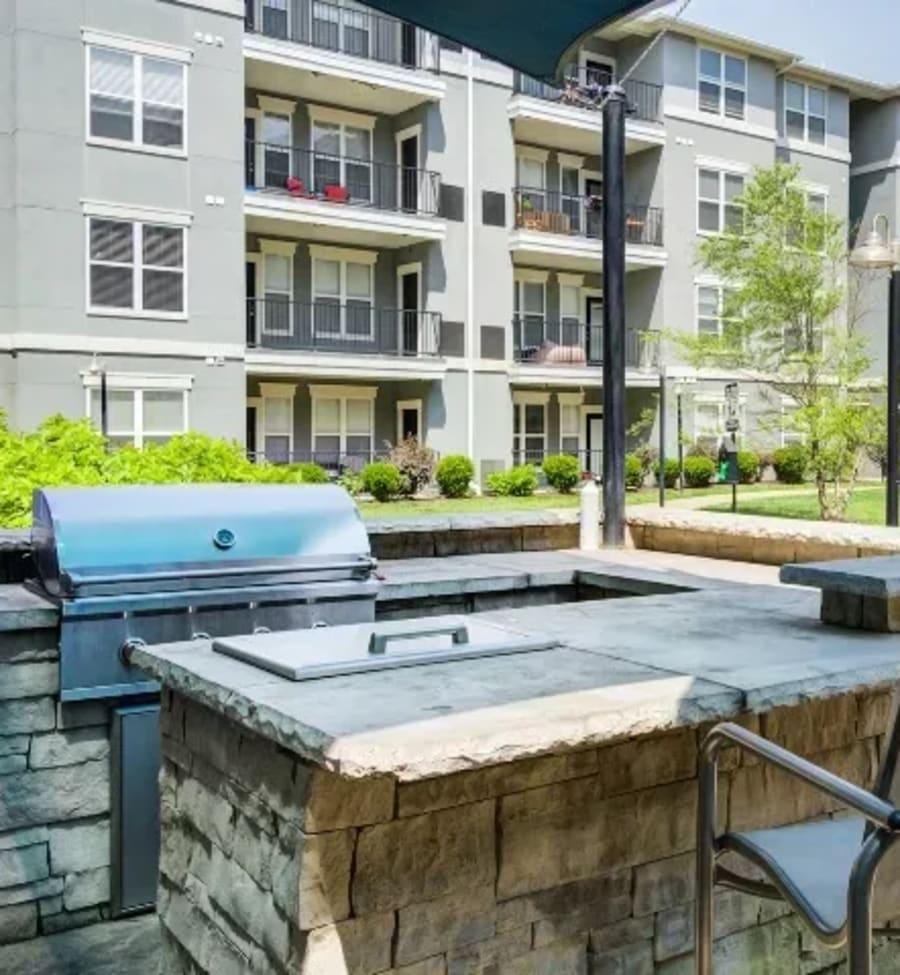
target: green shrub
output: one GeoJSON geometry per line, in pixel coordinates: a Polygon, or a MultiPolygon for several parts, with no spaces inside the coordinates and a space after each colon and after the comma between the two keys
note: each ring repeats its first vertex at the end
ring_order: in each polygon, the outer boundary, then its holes
{"type": "Polygon", "coordinates": [[[312,462],[303,462],[292,465],[300,476],[303,484],[323,484],[330,483],[331,479],[327,471],[319,464],[312,462]]]}
{"type": "Polygon", "coordinates": [[[464,455],[448,455],[439,462],[434,475],[442,495],[449,498],[462,498],[468,495],[471,483],[474,477],[474,467],[472,461],[464,455]]]}
{"type": "Polygon", "coordinates": [[[635,454],[628,454],[625,458],[625,481],[627,489],[638,490],[643,486],[645,471],[641,458],[635,454]]]}
{"type": "Polygon", "coordinates": [[[692,456],[686,458],[684,462],[684,476],[686,486],[693,488],[708,487],[716,474],[716,463],[709,458],[704,456],[692,456]]]}
{"type": "Polygon", "coordinates": [[[436,459],[434,451],[419,442],[417,438],[410,436],[391,448],[390,461],[395,464],[400,472],[402,481],[401,493],[408,496],[415,495],[431,482],[434,474],[436,459]]]}
{"type": "Polygon", "coordinates": [[[522,497],[532,495],[538,486],[538,479],[535,467],[529,464],[512,467],[510,470],[499,472],[489,475],[488,480],[488,487],[491,493],[501,496],[509,496],[522,497]]]}
{"type": "Polygon", "coordinates": [[[775,450],[773,454],[773,465],[777,480],[785,483],[796,484],[803,483],[806,477],[809,461],[809,454],[807,448],[801,444],[793,444],[775,450]]]}
{"type": "Polygon", "coordinates": [[[402,477],[397,466],[389,462],[377,461],[368,464],[361,470],[361,478],[363,490],[372,495],[378,502],[386,502],[400,493],[402,486],[402,477]]]}
{"type": "Polygon", "coordinates": [[[233,482],[254,483],[309,483],[307,465],[287,465],[255,464],[248,460],[242,447],[238,444],[195,433],[179,435],[163,443],[148,443],[142,450],[128,445],[108,452],[102,436],[85,420],[72,421],[60,416],[49,417],[36,431],[25,433],[11,432],[0,414],[0,525],[7,527],[27,526],[30,522],[33,489],[42,487],[112,484],[152,484],[233,482]]]}
{"type": "Polygon", "coordinates": [[[353,498],[363,492],[363,486],[361,474],[357,471],[347,468],[340,476],[337,483],[347,491],[353,498]]]}
{"type": "MultiPolygon", "coordinates": [[[[679,465],[677,459],[671,458],[667,458],[665,462],[665,471],[664,475],[665,481],[666,488],[673,488],[677,485],[679,474],[679,465]]],[[[659,483],[660,465],[658,460],[653,465],[653,470],[657,483],[659,483]]]]}
{"type": "Polygon", "coordinates": [[[751,450],[740,450],[737,454],[737,459],[739,478],[740,483],[745,484],[749,484],[756,483],[759,479],[761,471],[761,463],[759,455],[755,452],[751,450]]]}
{"type": "Polygon", "coordinates": [[[557,455],[548,457],[543,462],[542,469],[549,485],[562,493],[569,493],[578,485],[581,475],[581,465],[577,458],[570,455],[557,455]]]}

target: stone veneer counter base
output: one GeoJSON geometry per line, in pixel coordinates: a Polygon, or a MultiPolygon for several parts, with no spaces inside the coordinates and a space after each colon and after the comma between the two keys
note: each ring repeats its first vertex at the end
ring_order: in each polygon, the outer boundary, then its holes
{"type": "MultiPolygon", "coordinates": [[[[492,612],[478,617],[565,643],[558,649],[529,655],[293,683],[215,653],[200,642],[141,650],[138,661],[162,679],[163,839],[159,904],[165,974],[268,972],[274,975],[691,975],[692,963],[697,748],[708,722],[727,715],[860,784],[871,781],[900,657],[895,637],[827,629],[816,618],[817,594],[802,589],[737,586],[670,596],[492,612]]],[[[716,975],[838,975],[842,953],[819,949],[780,905],[724,891],[717,896],[716,975]]],[[[720,815],[724,827],[746,829],[800,821],[834,811],[833,803],[743,756],[726,752],[722,764],[720,815]]],[[[888,861],[880,873],[879,916],[900,916],[900,862],[888,861]]],[[[878,946],[877,975],[898,971],[900,947],[878,946]]]]}

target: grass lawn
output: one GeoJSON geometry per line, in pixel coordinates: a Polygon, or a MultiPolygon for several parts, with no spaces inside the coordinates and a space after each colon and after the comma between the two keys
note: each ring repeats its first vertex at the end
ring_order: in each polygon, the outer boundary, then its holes
{"type": "MultiPolygon", "coordinates": [[[[423,515],[440,515],[510,511],[524,511],[538,509],[573,509],[578,507],[578,495],[574,493],[570,495],[548,493],[524,497],[489,497],[454,499],[403,500],[384,503],[361,501],[359,507],[364,517],[408,517],[423,515]]],[[[731,486],[724,485],[698,489],[686,489],[682,492],[673,489],[666,492],[667,500],[700,496],[717,496],[730,497],[731,486]]],[[[652,504],[658,501],[658,490],[654,488],[627,493],[627,504],[652,504]]],[[[776,490],[790,486],[771,483],[741,487],[742,491],[776,490]]]]}
{"type": "MultiPolygon", "coordinates": [[[[738,513],[800,519],[819,520],[819,508],[814,494],[761,498],[755,500],[746,496],[742,500],[742,488],[738,489],[738,513]]],[[[883,486],[867,486],[856,489],[851,500],[847,514],[846,521],[867,524],[884,524],[885,510],[885,490],[883,486]]],[[[706,506],[705,510],[730,511],[730,506],[719,503],[706,506]]]]}

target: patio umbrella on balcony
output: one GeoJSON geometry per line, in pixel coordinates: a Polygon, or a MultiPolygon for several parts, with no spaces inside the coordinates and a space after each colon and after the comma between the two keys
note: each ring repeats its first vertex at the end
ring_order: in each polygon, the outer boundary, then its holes
{"type": "MultiPolygon", "coordinates": [[[[563,70],[585,38],[615,19],[662,5],[667,0],[556,0],[552,4],[542,0],[365,0],[370,6],[461,44],[536,79],[562,81],[563,70]]],[[[603,174],[604,178],[603,243],[604,324],[603,335],[603,459],[604,543],[620,547],[625,541],[625,492],[624,469],[626,432],[625,407],[625,237],[624,176],[626,98],[623,89],[617,83],[606,87],[603,99],[603,174]]],[[[691,1],[683,0],[676,15],[676,19],[691,1]]]]}

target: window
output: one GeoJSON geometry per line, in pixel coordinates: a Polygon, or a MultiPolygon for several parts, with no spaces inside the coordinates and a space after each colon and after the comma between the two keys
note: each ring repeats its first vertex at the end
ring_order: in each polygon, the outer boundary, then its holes
{"type": "Polygon", "coordinates": [[[293,264],[292,257],[285,254],[273,253],[265,253],[263,258],[264,312],[262,325],[264,334],[275,335],[291,335],[293,331],[292,325],[291,306],[293,290],[293,264]]]}
{"type": "Polygon", "coordinates": [[[733,227],[740,228],[743,222],[743,206],[735,201],[744,192],[744,175],[701,167],[698,171],[698,232],[703,233],[719,233],[733,227]]]}
{"type": "Polygon", "coordinates": [[[812,225],[806,227],[807,241],[808,245],[817,247],[824,252],[825,246],[825,236],[824,227],[818,218],[823,217],[827,212],[827,197],[824,193],[816,191],[806,191],[806,202],[808,210],[812,211],[815,216],[812,225]]]}
{"type": "Polygon", "coordinates": [[[723,334],[723,326],[728,320],[725,316],[725,306],[730,296],[734,293],[728,289],[715,285],[699,285],[697,291],[697,331],[699,336],[705,336],[715,338],[721,338],[723,334]]]}
{"type": "Polygon", "coordinates": [[[699,442],[706,441],[718,441],[724,431],[724,423],[723,418],[724,404],[718,403],[696,403],[695,408],[695,441],[699,442]]]}
{"type": "Polygon", "coordinates": [[[786,79],[784,87],[785,115],[784,124],[786,137],[817,144],[824,145],[826,140],[826,118],[827,90],[786,79]]]}
{"type": "Polygon", "coordinates": [[[538,401],[521,400],[514,402],[513,458],[515,464],[539,463],[543,460],[546,449],[546,397],[538,401]]]}
{"type": "Polygon", "coordinates": [[[580,441],[579,431],[580,423],[580,405],[561,400],[559,408],[560,412],[560,452],[575,456],[579,455],[580,441]]]}
{"type": "Polygon", "coordinates": [[[358,203],[372,201],[372,133],[370,129],[336,122],[314,120],[312,133],[314,190],[322,194],[326,185],[337,185],[348,189],[350,201],[358,203]]]}
{"type": "Polygon", "coordinates": [[[179,62],[98,46],[88,46],[88,132],[89,138],[106,143],[150,147],[157,151],[181,153],[185,147],[186,64],[179,62]]]}
{"type": "Polygon", "coordinates": [[[370,45],[370,16],[364,8],[345,2],[339,5],[333,2],[320,2],[313,0],[312,9],[313,45],[358,56],[368,56],[370,45]]]}
{"type": "Polygon", "coordinates": [[[264,186],[284,188],[292,170],[291,163],[292,151],[291,120],[290,116],[271,113],[265,113],[261,119],[263,164],[264,170],[264,186]]]}
{"type": "MultiPolygon", "coordinates": [[[[107,426],[110,443],[115,446],[131,445],[142,447],[148,443],[164,441],[187,430],[187,389],[137,388],[117,388],[116,383],[111,381],[107,394],[107,426]]],[[[93,425],[98,429],[102,427],[101,410],[101,392],[98,385],[92,385],[88,390],[88,415],[93,425]]]]}
{"type": "Polygon", "coordinates": [[[747,64],[745,59],[707,48],[700,48],[698,66],[698,102],[701,111],[741,120],[745,119],[747,64]]]}
{"type": "Polygon", "coordinates": [[[291,461],[293,444],[293,397],[283,396],[271,396],[263,398],[263,449],[266,460],[275,463],[287,463],[291,461]]]}
{"type": "Polygon", "coordinates": [[[579,168],[564,166],[560,170],[561,212],[567,215],[569,219],[569,230],[573,233],[580,233],[582,199],[579,189],[579,168]]]}
{"type": "Polygon", "coordinates": [[[518,197],[518,207],[520,220],[527,217],[529,213],[535,211],[539,213],[545,210],[546,195],[542,191],[546,188],[545,161],[534,156],[520,154],[517,158],[517,178],[519,190],[518,197]]]}
{"type": "Polygon", "coordinates": [[[341,337],[356,340],[369,340],[374,337],[373,306],[373,268],[370,263],[356,262],[351,259],[323,258],[313,258],[313,299],[315,307],[315,329],[317,335],[341,337]]]}
{"type": "Polygon", "coordinates": [[[520,279],[515,282],[514,302],[515,326],[514,344],[523,359],[533,359],[537,357],[545,338],[545,282],[541,280],[526,280],[520,279]]]}
{"type": "Polygon", "coordinates": [[[349,459],[354,466],[360,466],[370,460],[373,452],[374,430],[374,390],[331,391],[325,386],[313,392],[312,445],[315,458],[326,466],[336,466],[349,459]]]}
{"type": "Polygon", "coordinates": [[[798,409],[797,404],[792,400],[782,402],[781,415],[781,446],[787,446],[798,444],[805,444],[806,439],[805,433],[796,429],[795,420],[798,409]]]}
{"type": "Polygon", "coordinates": [[[185,313],[185,289],[184,285],[186,254],[185,228],[181,227],[94,217],[88,217],[89,253],[89,310],[153,313],[159,317],[182,317],[185,313]]]}

